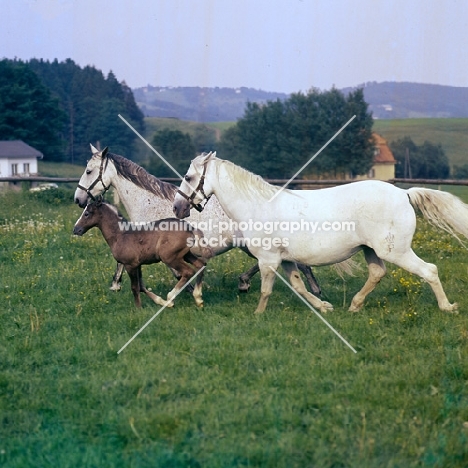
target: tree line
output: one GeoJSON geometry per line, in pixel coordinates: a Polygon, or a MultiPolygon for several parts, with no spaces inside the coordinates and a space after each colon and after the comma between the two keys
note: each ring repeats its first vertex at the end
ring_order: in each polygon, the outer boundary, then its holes
{"type": "MultiPolygon", "coordinates": [[[[265,104],[248,103],[242,118],[222,134],[220,141],[213,143],[213,132],[207,134],[210,144],[201,145],[203,136],[195,141],[192,135],[178,130],[160,129],[153,135],[152,145],[165,155],[170,155],[171,161],[180,173],[184,173],[191,160],[202,151],[219,150],[219,155],[267,178],[288,178],[309,161],[352,116],[357,116],[319,155],[301,174],[309,177],[337,179],[347,175],[351,177],[367,173],[373,164],[375,145],[372,136],[373,117],[364,99],[363,90],[358,89],[346,94],[334,88],[328,91],[320,91],[313,89],[307,93],[292,94],[289,99],[269,101],[265,104]]],[[[396,160],[395,178],[414,178],[435,179],[451,177],[449,161],[441,145],[426,141],[419,146],[408,136],[389,143],[396,160]]],[[[154,155],[147,166],[149,172],[166,177],[175,175],[154,155]]],[[[453,177],[458,178],[468,178],[468,164],[460,167],[454,166],[453,177]]]]}
{"type": "MultiPolygon", "coordinates": [[[[222,159],[227,159],[267,178],[286,178],[292,175],[305,163],[349,120],[355,116],[351,123],[337,136],[307,169],[307,174],[324,175],[334,178],[343,173],[354,175],[366,173],[372,165],[374,150],[372,138],[372,117],[364,100],[362,90],[357,90],[346,96],[336,89],[322,92],[314,89],[306,94],[298,93],[285,100],[268,101],[266,104],[248,103],[243,117],[222,134],[220,141],[209,149],[217,149],[222,159]]],[[[169,154],[176,169],[183,173],[191,160],[200,150],[200,142],[195,145],[188,134],[179,131],[161,130],[154,135],[152,143],[163,154],[169,154]]],[[[156,157],[152,157],[148,166],[149,170],[162,170],[166,176],[166,171],[156,157]]]]}
{"type": "Polygon", "coordinates": [[[34,59],[26,61],[3,59],[0,63],[0,139],[5,140],[21,139],[42,152],[48,161],[63,161],[82,164],[90,157],[89,143],[111,146],[113,151],[127,154],[132,151],[136,135],[117,117],[120,113],[140,132],[144,130],[144,116],[136,104],[131,89],[123,82],[119,82],[112,71],[105,77],[101,71],[92,66],[80,67],[71,58],[62,62],[34,59]]]}

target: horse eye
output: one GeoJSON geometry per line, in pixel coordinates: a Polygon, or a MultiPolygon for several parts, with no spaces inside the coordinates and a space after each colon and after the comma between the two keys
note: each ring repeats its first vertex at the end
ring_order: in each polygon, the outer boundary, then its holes
{"type": "Polygon", "coordinates": [[[189,182],[191,178],[189,177],[191,176],[185,175],[184,177],[185,181],[189,182]]]}
{"type": "Polygon", "coordinates": [[[89,175],[92,171],[93,170],[87,169],[86,172],[87,175],[89,175]]]}
{"type": "Polygon", "coordinates": [[[88,217],[89,216],[89,212],[87,210],[84,214],[85,217],[88,217]]]}

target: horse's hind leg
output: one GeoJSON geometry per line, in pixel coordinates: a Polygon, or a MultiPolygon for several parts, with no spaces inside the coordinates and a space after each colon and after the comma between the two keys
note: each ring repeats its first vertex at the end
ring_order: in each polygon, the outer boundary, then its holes
{"type": "Polygon", "coordinates": [[[124,266],[123,264],[117,263],[115,272],[113,277],[112,284],[109,290],[118,291],[121,289],[121,279],[123,274],[124,266]]]}
{"type": "Polygon", "coordinates": [[[436,297],[440,309],[444,311],[457,313],[458,305],[457,303],[451,304],[448,300],[441,283],[438,274],[438,270],[436,265],[425,262],[416,255],[412,250],[410,250],[403,255],[388,260],[413,274],[417,275],[426,281],[431,287],[436,297]]]}
{"type": "MultiPolygon", "coordinates": [[[[314,295],[320,297],[321,295],[321,289],[310,267],[306,265],[298,263],[297,265],[299,269],[305,276],[311,290],[314,295]]],[[[239,280],[238,287],[239,292],[248,292],[250,288],[251,279],[259,270],[258,262],[246,272],[239,276],[239,280]]]]}
{"type": "Polygon", "coordinates": [[[131,288],[134,298],[135,305],[137,308],[141,308],[140,287],[140,280],[141,274],[140,267],[135,268],[131,268],[127,267],[126,269],[131,281],[131,288]]]}
{"type": "Polygon", "coordinates": [[[369,276],[366,282],[362,288],[354,297],[349,308],[349,312],[357,312],[362,308],[365,299],[368,294],[373,291],[387,271],[384,263],[380,257],[378,257],[374,250],[368,247],[364,247],[363,249],[366,261],[368,265],[369,276]]]}
{"type": "Polygon", "coordinates": [[[318,308],[321,312],[325,312],[333,310],[333,306],[329,303],[320,299],[308,291],[307,290],[298,270],[298,265],[292,262],[288,262],[284,261],[282,264],[284,270],[288,276],[288,278],[294,290],[305,299],[314,307],[318,308]]]}
{"type": "MultiPolygon", "coordinates": [[[[195,302],[198,307],[203,307],[204,304],[202,296],[202,289],[204,270],[198,274],[196,279],[195,284],[193,288],[193,295],[195,302]]],[[[188,262],[193,265],[196,269],[197,272],[202,268],[206,266],[206,262],[189,252],[184,256],[184,260],[188,262]]]]}
{"type": "Polygon", "coordinates": [[[321,294],[321,289],[314,275],[310,266],[301,263],[297,263],[297,266],[299,270],[303,273],[306,278],[310,288],[313,295],[320,298],[321,294]]]}
{"type": "Polygon", "coordinates": [[[174,260],[170,264],[171,268],[173,268],[177,270],[180,276],[180,278],[178,282],[172,290],[168,293],[167,297],[167,301],[172,302],[186,284],[194,274],[194,271],[189,264],[187,264],[182,258],[174,260]]]}
{"type": "Polygon", "coordinates": [[[250,288],[251,280],[252,277],[259,271],[259,267],[258,262],[246,272],[242,273],[239,277],[239,279],[238,288],[239,292],[248,292],[250,288]]]}

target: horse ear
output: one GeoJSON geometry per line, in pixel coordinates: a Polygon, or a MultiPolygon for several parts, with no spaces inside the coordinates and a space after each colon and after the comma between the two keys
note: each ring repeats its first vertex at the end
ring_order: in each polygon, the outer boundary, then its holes
{"type": "Polygon", "coordinates": [[[209,152],[203,159],[203,165],[204,165],[213,158],[216,157],[216,152],[209,152]]]}
{"type": "Polygon", "coordinates": [[[99,150],[91,144],[90,143],[91,150],[93,154],[94,155],[100,152],[99,151],[99,150]]]}

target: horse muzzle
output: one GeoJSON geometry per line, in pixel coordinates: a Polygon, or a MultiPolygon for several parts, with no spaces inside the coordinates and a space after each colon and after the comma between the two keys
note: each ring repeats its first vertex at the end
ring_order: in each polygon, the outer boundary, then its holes
{"type": "Polygon", "coordinates": [[[191,206],[189,201],[184,199],[179,200],[175,201],[173,207],[173,211],[176,217],[180,219],[182,219],[186,218],[190,216],[190,212],[191,206]]]}
{"type": "Polygon", "coordinates": [[[85,231],[84,231],[83,227],[79,226],[75,226],[73,230],[73,234],[78,236],[82,236],[83,235],[85,231]]]}

